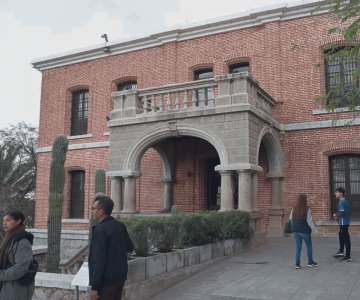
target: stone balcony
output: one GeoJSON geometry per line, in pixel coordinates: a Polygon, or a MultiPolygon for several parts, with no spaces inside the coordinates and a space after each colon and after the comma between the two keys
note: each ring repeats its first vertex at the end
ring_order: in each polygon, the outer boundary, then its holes
{"type": "Polygon", "coordinates": [[[145,89],[113,92],[112,97],[114,101],[114,108],[110,116],[109,127],[133,124],[137,123],[163,121],[182,118],[189,118],[214,114],[219,114],[240,111],[251,111],[263,119],[268,122],[273,122],[271,115],[272,109],[275,105],[275,100],[264,90],[260,87],[258,82],[252,76],[246,73],[230,74],[213,78],[145,89]]]}

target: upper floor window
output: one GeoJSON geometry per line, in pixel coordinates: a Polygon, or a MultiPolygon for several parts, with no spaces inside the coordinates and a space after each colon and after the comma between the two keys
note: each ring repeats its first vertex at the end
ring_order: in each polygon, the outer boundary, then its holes
{"type": "Polygon", "coordinates": [[[211,68],[207,68],[209,69],[202,69],[194,71],[194,80],[200,80],[204,79],[213,78],[214,76],[213,69],[211,68]]]}
{"type": "MultiPolygon", "coordinates": [[[[202,101],[206,103],[209,99],[213,99],[214,97],[214,92],[213,88],[209,87],[210,88],[207,88],[196,90],[196,98],[198,102],[202,102],[202,101]]],[[[194,71],[194,80],[200,80],[204,79],[213,78],[214,76],[213,70],[212,68],[208,68],[206,69],[202,69],[194,71]]],[[[199,105],[199,103],[196,104],[199,105]]]]}
{"type": "Polygon", "coordinates": [[[117,91],[120,91],[133,90],[137,89],[137,81],[131,80],[133,81],[125,81],[117,84],[117,91]]]}
{"type": "Polygon", "coordinates": [[[231,74],[245,72],[250,72],[250,67],[248,62],[240,62],[242,63],[238,63],[230,65],[229,66],[229,73],[231,74]]]}
{"type": "Polygon", "coordinates": [[[72,136],[76,135],[80,135],[87,134],[88,126],[88,101],[89,91],[87,90],[80,90],[72,93],[72,102],[71,125],[71,134],[72,136]]]}
{"type": "Polygon", "coordinates": [[[336,48],[325,52],[325,70],[326,88],[326,92],[328,99],[328,104],[338,107],[343,107],[347,106],[351,103],[359,103],[359,78],[355,74],[359,67],[359,62],[356,55],[351,55],[347,50],[344,54],[344,48],[336,48]]]}

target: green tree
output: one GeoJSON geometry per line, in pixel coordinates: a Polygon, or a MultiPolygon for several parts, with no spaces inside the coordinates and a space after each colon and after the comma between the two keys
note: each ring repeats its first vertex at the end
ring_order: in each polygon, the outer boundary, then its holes
{"type": "Polygon", "coordinates": [[[359,84],[360,74],[360,45],[359,40],[360,18],[360,0],[326,0],[315,10],[317,11],[328,7],[337,20],[337,25],[331,28],[328,32],[329,35],[342,35],[346,41],[345,45],[340,47],[335,43],[327,45],[324,50],[325,60],[326,66],[332,69],[333,74],[328,78],[327,87],[327,94],[316,98],[316,102],[320,102],[325,101],[327,105],[327,110],[333,111],[338,107],[346,107],[351,111],[355,111],[360,104],[360,88],[359,84]]]}
{"type": "Polygon", "coordinates": [[[26,222],[28,226],[32,227],[34,218],[34,207],[36,179],[36,152],[38,133],[37,128],[23,122],[0,130],[0,212],[1,216],[5,211],[12,209],[18,209],[22,211],[27,218],[26,222]]]}

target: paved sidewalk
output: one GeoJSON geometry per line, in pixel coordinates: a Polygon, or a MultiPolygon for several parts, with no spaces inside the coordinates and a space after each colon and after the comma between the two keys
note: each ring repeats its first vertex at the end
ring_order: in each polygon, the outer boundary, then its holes
{"type": "Polygon", "coordinates": [[[267,239],[266,244],[256,249],[218,261],[211,266],[156,296],[150,300],[237,300],[241,299],[254,300],[283,300],[287,299],[296,300],[337,300],[341,299],[354,300],[360,300],[360,241],[359,237],[352,236],[352,262],[348,263],[339,261],[331,256],[338,250],[338,238],[313,238],[314,258],[320,265],[315,268],[307,268],[306,248],[303,244],[302,259],[302,268],[298,270],[294,269],[295,244],[292,238],[273,238],[267,239]]]}

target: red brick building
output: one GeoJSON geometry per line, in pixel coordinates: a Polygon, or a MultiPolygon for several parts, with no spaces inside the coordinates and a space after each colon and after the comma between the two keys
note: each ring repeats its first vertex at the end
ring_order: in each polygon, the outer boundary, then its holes
{"type": "Polygon", "coordinates": [[[46,228],[48,204],[49,174],[52,142],[57,135],[64,134],[70,139],[66,162],[66,178],[63,213],[65,230],[86,228],[94,189],[95,173],[98,168],[107,171],[107,192],[115,201],[114,213],[145,213],[166,211],[173,205],[177,205],[183,213],[211,209],[243,209],[251,212],[256,227],[280,235],[283,222],[301,192],[307,193],[314,219],[325,231],[332,227],[331,215],[335,208],[333,190],[338,186],[345,186],[351,204],[353,220],[360,218],[360,118],[341,106],[335,113],[326,112],[325,104],[315,104],[314,98],[325,93],[336,84],[335,72],[343,79],[357,64],[352,61],[341,61],[335,66],[324,62],[324,48],[331,43],[339,44],[339,49],[346,44],[341,34],[328,35],[328,30],[338,22],[325,9],[312,14],[318,3],[310,2],[300,5],[289,5],[197,26],[165,32],[135,40],[116,42],[33,61],[33,66],[42,72],[42,87],[36,199],[35,228],[46,228]]]}

